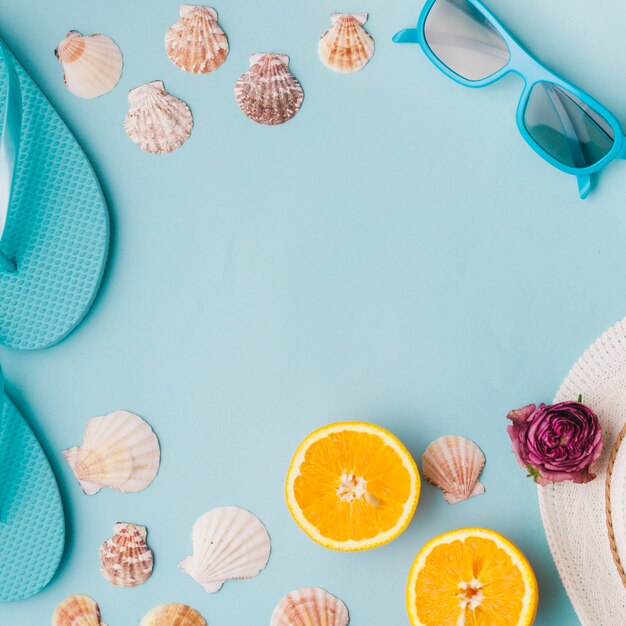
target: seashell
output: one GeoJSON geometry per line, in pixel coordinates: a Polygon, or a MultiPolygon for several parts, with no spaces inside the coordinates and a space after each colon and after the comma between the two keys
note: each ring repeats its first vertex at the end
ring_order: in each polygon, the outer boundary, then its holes
{"type": "Polygon", "coordinates": [[[258,518],[246,510],[235,506],[229,506],[214,509],[203,515],[195,522],[192,531],[193,554],[182,561],[178,566],[211,593],[217,592],[228,579],[245,579],[255,577],[267,564],[270,554],[271,544],[266,528],[258,518]]]}
{"type": "Polygon", "coordinates": [[[214,8],[183,4],[180,8],[181,19],[169,28],[165,37],[165,45],[168,56],[173,63],[185,71],[196,74],[206,74],[216,69],[224,63],[229,52],[229,45],[225,34],[218,24],[217,19],[217,13],[214,8]]]}
{"type": "Polygon", "coordinates": [[[107,626],[101,620],[100,609],[98,605],[94,600],[87,596],[76,594],[68,597],[56,606],[52,619],[52,626],[107,626]]]}
{"type": "Polygon", "coordinates": [[[485,457],[481,450],[473,441],[461,436],[443,436],[431,443],[424,452],[422,459],[423,474],[426,480],[441,489],[446,500],[451,505],[459,502],[484,493],[484,486],[478,480],[485,464],[485,457]]]}
{"type": "Polygon", "coordinates": [[[319,39],[318,54],[325,66],[336,72],[349,73],[361,70],[373,56],[375,48],[375,42],[363,26],[369,17],[367,13],[350,14],[334,13],[331,16],[332,27],[319,39]]]}
{"type": "Polygon", "coordinates": [[[347,626],[349,622],[349,615],[346,605],[339,599],[322,589],[313,587],[308,587],[291,592],[282,599],[275,608],[271,618],[271,626],[347,626]]]}
{"type": "Polygon", "coordinates": [[[235,87],[235,97],[241,109],[247,117],[260,124],[267,125],[276,125],[284,123],[296,115],[301,107],[304,95],[300,84],[288,69],[289,56],[270,53],[256,53],[250,57],[250,69],[241,76],[235,87]]]}
{"type": "Polygon", "coordinates": [[[100,548],[100,570],[103,577],[115,586],[126,587],[133,587],[144,583],[151,577],[153,566],[153,554],[146,542],[147,531],[144,526],[124,523],[116,523],[113,528],[113,536],[102,544],[100,548]]]}
{"type": "Polygon", "coordinates": [[[160,605],[150,610],[143,618],[140,623],[140,626],[206,626],[207,623],[200,613],[191,607],[183,604],[172,603],[160,605]]]}
{"type": "Polygon", "coordinates": [[[68,32],[66,38],[58,44],[55,54],[64,69],[64,80],[70,92],[80,97],[89,99],[98,97],[111,91],[117,84],[122,74],[123,60],[121,51],[117,44],[108,36],[100,34],[88,35],[84,36],[80,32],[73,30],[68,32]]]}
{"type": "Polygon", "coordinates": [[[124,120],[124,129],[129,138],[143,150],[153,154],[161,154],[170,152],[181,146],[190,136],[193,125],[193,118],[189,107],[181,100],[169,94],[166,90],[162,81],[154,81],[130,90],[128,97],[130,108],[124,120]]]}
{"type": "Polygon", "coordinates": [[[82,446],[64,450],[63,455],[76,476],[84,493],[91,496],[104,487],[109,487],[121,492],[136,492],[145,489],[155,477],[159,469],[160,457],[159,443],[156,436],[149,425],[137,415],[124,411],[117,411],[108,415],[92,418],[86,425],[82,446]]]}

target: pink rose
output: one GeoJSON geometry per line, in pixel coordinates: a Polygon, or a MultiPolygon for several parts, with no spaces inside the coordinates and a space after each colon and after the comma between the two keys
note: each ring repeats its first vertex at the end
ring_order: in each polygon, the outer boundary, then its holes
{"type": "Polygon", "coordinates": [[[538,408],[534,403],[508,413],[507,418],[513,423],[506,428],[513,443],[513,450],[521,466],[527,469],[531,477],[539,484],[546,485],[551,482],[561,482],[571,480],[576,483],[587,483],[595,478],[592,466],[602,452],[602,430],[597,416],[590,408],[579,402],[568,401],[552,405],[541,404],[538,408]]]}

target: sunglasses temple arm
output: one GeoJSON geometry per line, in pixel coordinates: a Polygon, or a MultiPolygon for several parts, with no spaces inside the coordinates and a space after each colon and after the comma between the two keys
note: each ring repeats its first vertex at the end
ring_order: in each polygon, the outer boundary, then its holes
{"type": "Polygon", "coordinates": [[[415,27],[411,29],[405,29],[400,31],[394,35],[392,39],[394,43],[410,43],[419,45],[418,36],[418,31],[415,27]]]}
{"type": "Polygon", "coordinates": [[[586,199],[589,194],[591,190],[591,175],[578,175],[577,178],[578,184],[579,196],[582,200],[586,199]]]}
{"type": "Polygon", "coordinates": [[[622,149],[619,155],[618,154],[618,158],[626,160],[626,136],[624,136],[624,140],[622,145],[622,149]]]}

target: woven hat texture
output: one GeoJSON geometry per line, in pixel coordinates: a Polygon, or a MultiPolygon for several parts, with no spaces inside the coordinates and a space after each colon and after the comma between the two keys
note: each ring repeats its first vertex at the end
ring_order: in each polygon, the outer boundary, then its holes
{"type": "MultiPolygon", "coordinates": [[[[539,502],[546,535],[558,571],[580,621],[583,626],[623,626],[626,622],[626,591],[614,562],[607,531],[605,507],[605,483],[608,463],[614,443],[626,421],[626,318],[604,333],[584,354],[574,366],[562,384],[555,398],[555,402],[574,400],[581,394],[584,402],[597,413],[603,428],[604,449],[597,466],[597,478],[588,484],[561,483],[539,488],[539,502]]],[[[626,511],[616,511],[613,515],[616,543],[626,546],[625,523],[626,511]]]]}

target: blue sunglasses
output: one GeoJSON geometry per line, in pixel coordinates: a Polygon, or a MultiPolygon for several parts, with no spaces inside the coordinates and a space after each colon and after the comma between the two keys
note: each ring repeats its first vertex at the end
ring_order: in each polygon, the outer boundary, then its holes
{"type": "Polygon", "coordinates": [[[598,172],[615,159],[626,159],[626,145],[624,133],[617,119],[602,105],[577,87],[550,71],[526,51],[511,35],[480,0],[428,0],[421,13],[416,29],[408,29],[398,32],[392,40],[397,43],[414,43],[419,45],[427,56],[441,71],[460,84],[474,88],[489,85],[511,72],[518,74],[525,82],[517,110],[517,125],[526,142],[546,161],[562,171],[577,177],[580,197],[586,199],[591,189],[591,174],[598,172]]]}

